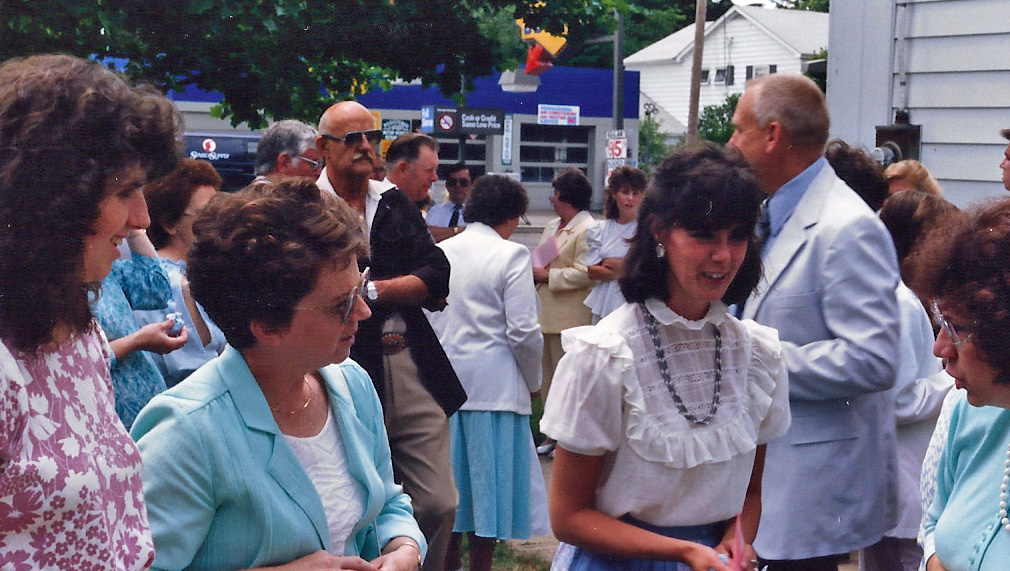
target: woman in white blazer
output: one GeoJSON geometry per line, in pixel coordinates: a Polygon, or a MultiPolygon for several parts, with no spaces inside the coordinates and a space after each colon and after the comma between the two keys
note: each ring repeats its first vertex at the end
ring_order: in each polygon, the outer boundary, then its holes
{"type": "Polygon", "coordinates": [[[430,322],[468,395],[466,403],[450,419],[451,455],[459,501],[446,568],[458,568],[461,534],[467,532],[472,569],[489,569],[496,539],[515,539],[548,534],[545,487],[536,456],[529,420],[531,395],[540,389],[543,344],[529,250],[509,240],[529,202],[520,183],[503,176],[488,176],[477,179],[463,213],[469,224],[463,233],[439,243],[452,267],[448,305],[443,311],[429,314],[430,322]]]}

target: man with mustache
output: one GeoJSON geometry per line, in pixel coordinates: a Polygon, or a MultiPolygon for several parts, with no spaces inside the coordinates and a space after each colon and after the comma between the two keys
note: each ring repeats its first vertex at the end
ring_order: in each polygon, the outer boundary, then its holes
{"type": "Polygon", "coordinates": [[[400,189],[370,179],[377,159],[376,150],[382,137],[368,108],[348,100],[331,106],[321,117],[316,145],[325,157],[326,165],[316,184],[322,189],[334,192],[359,212],[370,247],[370,256],[359,260],[360,269],[370,265],[372,279],[363,292],[373,317],[360,323],[351,357],[368,371],[382,402],[396,480],[412,498],[415,517],[430,546],[423,567],[424,571],[442,571],[458,500],[450,460],[448,417],[466,400],[466,394],[421,308],[440,311],[448,294],[449,264],[444,254],[434,243],[417,207],[400,189]]]}

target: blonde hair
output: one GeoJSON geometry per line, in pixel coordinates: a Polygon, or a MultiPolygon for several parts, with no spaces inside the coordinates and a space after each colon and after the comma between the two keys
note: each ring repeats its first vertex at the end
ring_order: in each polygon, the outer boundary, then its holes
{"type": "Polygon", "coordinates": [[[902,160],[888,166],[885,170],[885,177],[889,183],[895,179],[903,179],[911,183],[916,190],[942,198],[942,190],[939,184],[931,175],[926,167],[916,160],[902,160]]]}

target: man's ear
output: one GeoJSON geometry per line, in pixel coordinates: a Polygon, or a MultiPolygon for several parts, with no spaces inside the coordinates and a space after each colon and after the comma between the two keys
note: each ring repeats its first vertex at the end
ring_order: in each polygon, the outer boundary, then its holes
{"type": "Polygon", "coordinates": [[[286,329],[280,329],[259,321],[252,321],[249,326],[251,332],[258,342],[267,345],[275,346],[280,345],[286,332],[286,329]]]}
{"type": "Polygon", "coordinates": [[[284,152],[278,154],[276,162],[276,170],[285,169],[291,166],[293,160],[291,156],[284,152]]]}
{"type": "Polygon", "coordinates": [[[649,226],[650,232],[652,233],[654,240],[657,244],[662,243],[662,237],[664,230],[661,225],[659,221],[653,217],[650,217],[649,226]]]}
{"type": "Polygon", "coordinates": [[[776,121],[770,121],[766,128],[766,153],[771,153],[777,149],[784,148],[790,145],[788,138],[785,133],[780,122],[776,121]]]}

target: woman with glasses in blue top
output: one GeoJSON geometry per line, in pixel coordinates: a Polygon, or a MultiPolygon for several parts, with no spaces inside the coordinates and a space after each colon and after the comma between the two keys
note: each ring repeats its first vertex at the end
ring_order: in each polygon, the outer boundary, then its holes
{"type": "Polygon", "coordinates": [[[1010,520],[1007,507],[1010,478],[1010,201],[999,201],[941,219],[912,255],[910,265],[914,268],[913,287],[922,298],[933,300],[934,316],[941,325],[933,350],[944,362],[958,389],[965,389],[956,398],[938,468],[936,493],[925,518],[924,555],[927,571],[1006,570],[1010,557],[1010,520]]]}
{"type": "Polygon", "coordinates": [[[284,569],[337,569],[414,571],[420,564],[426,541],[413,518],[410,500],[394,482],[389,449],[378,397],[366,372],[348,358],[359,322],[371,315],[360,294],[369,272],[358,272],[357,257],[367,250],[357,217],[347,206],[305,178],[255,184],[238,193],[221,195],[210,202],[194,224],[195,243],[188,257],[188,275],[193,296],[220,327],[229,342],[223,353],[145,407],[132,428],[144,461],[144,489],[156,552],[154,569],[245,569],[268,566],[284,569]]]}

